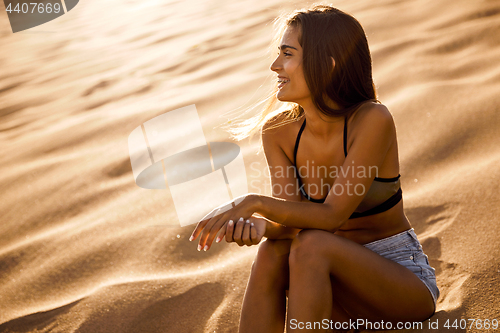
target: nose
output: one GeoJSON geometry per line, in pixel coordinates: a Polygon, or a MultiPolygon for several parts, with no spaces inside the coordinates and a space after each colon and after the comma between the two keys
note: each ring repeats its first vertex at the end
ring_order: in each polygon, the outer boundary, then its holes
{"type": "Polygon", "coordinates": [[[279,54],[274,61],[270,66],[270,70],[276,72],[278,72],[281,68],[282,70],[282,66],[279,54]]]}

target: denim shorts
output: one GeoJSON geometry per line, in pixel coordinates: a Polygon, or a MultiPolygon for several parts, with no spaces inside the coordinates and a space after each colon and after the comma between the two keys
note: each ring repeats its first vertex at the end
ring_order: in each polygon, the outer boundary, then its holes
{"type": "Polygon", "coordinates": [[[436,283],[435,269],[430,266],[427,255],[423,252],[422,247],[415,233],[413,228],[392,236],[364,244],[365,247],[384,257],[404,266],[414,273],[426,286],[431,293],[434,303],[434,310],[436,307],[436,302],[440,294],[439,290],[436,283]]]}

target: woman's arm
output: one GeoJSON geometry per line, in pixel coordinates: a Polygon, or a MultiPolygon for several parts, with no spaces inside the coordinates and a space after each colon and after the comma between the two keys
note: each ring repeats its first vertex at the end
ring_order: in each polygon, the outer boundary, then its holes
{"type": "MultiPolygon", "coordinates": [[[[277,117],[270,120],[264,125],[261,134],[261,138],[266,159],[267,164],[269,168],[271,185],[272,197],[279,198],[292,202],[301,202],[301,196],[296,185],[295,174],[291,172],[293,165],[280,146],[280,138],[284,136],[283,131],[286,125],[276,128],[270,129],[268,128],[278,123],[283,120],[284,115],[280,113],[277,117]]],[[[266,231],[264,236],[270,239],[279,239],[294,238],[301,229],[289,227],[273,222],[272,219],[264,218],[266,221],[266,231]]]]}
{"type": "Polygon", "coordinates": [[[395,126],[391,115],[384,105],[376,105],[359,116],[357,123],[359,133],[354,140],[348,154],[324,203],[320,204],[307,202],[294,202],[284,199],[254,194],[252,199],[254,211],[270,220],[288,227],[304,229],[320,229],[334,232],[344,224],[362,200],[372,183],[378,169],[382,164],[389,148],[396,138],[395,126]]]}
{"type": "MultiPolygon", "coordinates": [[[[271,169],[271,177],[287,187],[279,189],[282,195],[290,196],[294,201],[281,198],[272,197],[256,194],[250,194],[237,198],[238,204],[232,208],[218,216],[200,221],[194,231],[190,240],[196,239],[201,232],[199,246],[209,248],[219,230],[232,220],[246,219],[256,213],[271,221],[296,230],[303,229],[319,229],[334,232],[340,228],[348,219],[363,199],[378,173],[378,169],[384,161],[390,146],[396,142],[396,133],[392,116],[384,105],[376,105],[361,114],[357,114],[355,137],[346,158],[324,203],[300,202],[300,195],[298,191],[290,193],[286,190],[288,186],[296,191],[295,176],[288,176],[293,178],[293,183],[271,169]]],[[[266,158],[273,160],[278,156],[282,158],[287,156],[283,153],[279,154],[280,146],[274,145],[272,150],[275,154],[271,155],[266,152],[266,158]]],[[[286,228],[281,228],[281,232],[285,232],[286,228]]],[[[273,184],[273,194],[275,189],[273,184]]]]}
{"type": "Polygon", "coordinates": [[[296,236],[300,229],[288,227],[274,222],[261,216],[253,216],[254,218],[264,222],[266,225],[264,236],[269,239],[292,239],[296,236]]]}
{"type": "MultiPolygon", "coordinates": [[[[265,125],[261,133],[261,137],[267,164],[269,168],[270,174],[272,196],[290,202],[301,202],[301,196],[296,184],[297,182],[292,164],[281,147],[280,142],[285,135],[287,124],[276,128],[269,128],[269,127],[282,121],[285,115],[281,114],[269,120],[265,125]]],[[[219,240],[225,236],[227,242],[236,241],[243,244],[244,222],[239,220],[240,217],[246,219],[253,215],[256,201],[258,194],[248,194],[237,206],[218,217],[210,218],[200,221],[190,237],[191,242],[201,234],[198,248],[209,248],[215,235],[222,227],[223,231],[218,237],[219,240]],[[240,208],[244,207],[244,212],[235,212],[240,208]],[[229,225],[229,220],[233,220],[234,225],[229,225]]],[[[287,226],[274,222],[270,219],[258,214],[260,219],[256,223],[265,223],[264,237],[271,239],[292,239],[301,229],[287,226]]],[[[212,212],[207,216],[211,216],[212,212]]]]}

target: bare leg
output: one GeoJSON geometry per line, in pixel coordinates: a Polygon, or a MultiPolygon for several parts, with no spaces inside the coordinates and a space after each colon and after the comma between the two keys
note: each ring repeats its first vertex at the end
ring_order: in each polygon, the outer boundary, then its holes
{"type": "MultiPolygon", "coordinates": [[[[334,322],[345,323],[349,323],[350,321],[355,322],[356,318],[348,314],[338,301],[334,298],[332,298],[332,312],[330,316],[330,320],[334,322]]],[[[333,332],[357,332],[357,331],[347,328],[342,329],[342,325],[337,329],[333,329],[332,333],[333,332]]],[[[332,278],[331,281],[332,291],[334,295],[339,286],[332,278]]],[[[287,298],[289,292],[287,289],[287,298]]],[[[326,293],[323,294],[326,295],[326,293]]],[[[346,326],[348,325],[343,325],[346,326]]]]}
{"type": "MultiPolygon", "coordinates": [[[[318,322],[331,316],[334,298],[351,317],[374,321],[417,321],[424,320],[433,312],[434,306],[431,296],[424,284],[408,269],[371,251],[356,243],[328,232],[319,230],[303,230],[293,241],[289,258],[290,286],[288,316],[288,325],[291,319],[295,319],[299,322],[318,322]],[[332,294],[332,283],[330,276],[339,287],[334,289],[336,294],[332,294]]],[[[326,330],[319,328],[313,331],[321,332],[326,330]]],[[[296,331],[289,326],[287,332],[296,331]]]]}
{"type": "MultiPolygon", "coordinates": [[[[330,320],[334,323],[336,322],[343,323],[349,323],[350,320],[354,322],[356,318],[348,314],[338,301],[338,300],[332,297],[332,312],[330,316],[330,320]]],[[[335,294],[338,288],[338,284],[336,283],[334,279],[329,279],[331,280],[332,294],[335,294]]],[[[340,329],[333,329],[332,332],[357,332],[348,328],[342,329],[340,325],[340,329]]]]}
{"type": "Polygon", "coordinates": [[[258,253],[252,267],[250,278],[246,289],[241,312],[239,331],[241,333],[253,333],[257,332],[268,333],[283,333],[285,325],[286,301],[286,290],[288,289],[289,275],[289,253],[292,240],[272,240],[268,239],[259,245],[258,253]]]}

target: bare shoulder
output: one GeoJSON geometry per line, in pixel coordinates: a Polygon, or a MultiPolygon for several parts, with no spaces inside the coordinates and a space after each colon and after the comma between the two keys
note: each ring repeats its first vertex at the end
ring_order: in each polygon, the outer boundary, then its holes
{"type": "Polygon", "coordinates": [[[293,143],[300,128],[301,121],[288,118],[286,114],[281,113],[270,119],[265,123],[262,129],[262,143],[266,154],[279,153],[284,155],[290,161],[292,161],[293,155],[293,143]]]}
{"type": "Polygon", "coordinates": [[[365,123],[366,122],[393,122],[393,117],[390,111],[385,105],[377,103],[368,103],[364,105],[355,113],[354,118],[357,118],[357,121],[365,123]]]}
{"type": "Polygon", "coordinates": [[[294,135],[293,132],[299,130],[300,126],[297,121],[289,118],[287,116],[285,113],[280,113],[267,121],[262,128],[262,139],[268,142],[272,141],[277,143],[281,145],[282,143],[287,141],[288,137],[294,135]]]}
{"type": "Polygon", "coordinates": [[[379,131],[379,130],[392,132],[395,128],[394,120],[392,115],[388,108],[385,105],[377,103],[368,103],[364,105],[354,113],[352,121],[354,128],[360,131],[379,131]]]}

